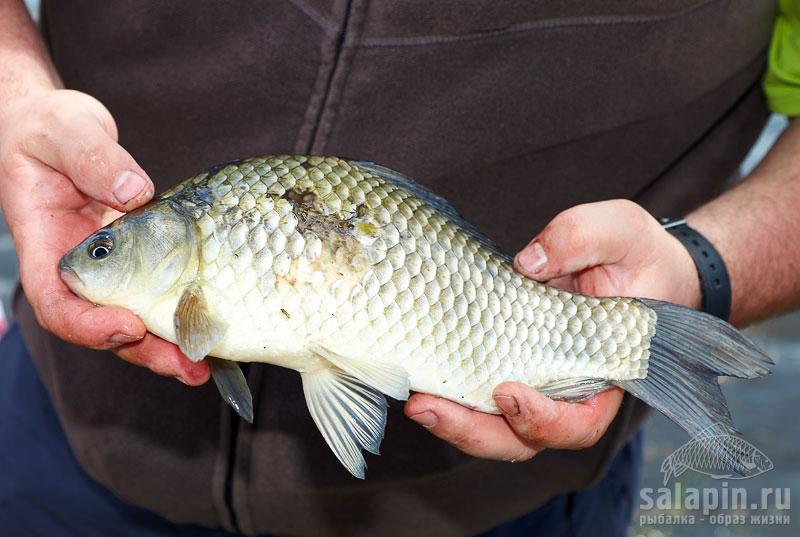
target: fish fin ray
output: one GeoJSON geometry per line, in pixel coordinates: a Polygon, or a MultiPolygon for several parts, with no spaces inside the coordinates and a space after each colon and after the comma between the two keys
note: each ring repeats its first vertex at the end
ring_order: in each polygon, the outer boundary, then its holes
{"type": "Polygon", "coordinates": [[[614,386],[608,380],[599,378],[590,378],[573,378],[554,381],[540,386],[535,386],[536,390],[542,393],[552,399],[571,402],[576,402],[585,400],[614,386]]]}
{"type": "Polygon", "coordinates": [[[191,360],[195,362],[202,360],[224,336],[229,324],[216,318],[210,312],[201,287],[196,282],[186,287],[180,299],[174,315],[174,324],[178,345],[182,352],[191,360]]]}
{"type": "Polygon", "coordinates": [[[716,422],[701,430],[693,436],[698,440],[710,439],[719,436],[724,436],[732,434],[729,430],[724,423],[716,422]]]}
{"type": "Polygon", "coordinates": [[[324,367],[317,370],[301,373],[305,397],[308,408],[324,439],[339,460],[351,474],[360,479],[365,478],[366,462],[361,451],[365,449],[374,454],[378,454],[386,422],[388,406],[384,397],[379,391],[340,369],[333,367],[324,367]]]}
{"type": "Polygon", "coordinates": [[[663,483],[665,487],[670,479],[674,476],[675,468],[675,463],[673,455],[670,455],[663,461],[660,470],[664,475],[663,478],[663,483]]]}
{"type": "Polygon", "coordinates": [[[249,423],[253,423],[254,415],[252,395],[244,375],[239,365],[235,362],[209,356],[205,359],[209,362],[212,377],[223,399],[244,419],[249,423]]]}
{"type": "Polygon", "coordinates": [[[409,192],[443,214],[455,224],[459,226],[493,252],[509,262],[513,262],[513,257],[501,249],[497,244],[484,234],[473,224],[464,218],[453,205],[424,186],[398,172],[386,167],[367,161],[352,161],[350,162],[363,170],[378,176],[390,183],[409,192]]]}
{"type": "Polygon", "coordinates": [[[390,363],[364,360],[347,357],[328,348],[318,343],[313,342],[308,344],[308,350],[347,373],[384,394],[399,400],[407,400],[409,396],[409,377],[407,372],[401,367],[390,363]]]}
{"type": "Polygon", "coordinates": [[[676,479],[686,472],[687,469],[689,469],[689,465],[682,463],[678,463],[673,465],[672,470],[673,475],[676,479]]]}

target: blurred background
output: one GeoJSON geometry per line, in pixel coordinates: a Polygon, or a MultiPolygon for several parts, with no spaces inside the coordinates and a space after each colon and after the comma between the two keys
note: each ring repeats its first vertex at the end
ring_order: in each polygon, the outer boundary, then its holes
{"type": "MultiPolygon", "coordinates": [[[[744,487],[748,492],[748,498],[760,498],[762,488],[789,488],[800,494],[800,423],[793,420],[794,406],[800,399],[800,312],[767,321],[747,329],[748,335],[755,340],[772,356],[776,363],[771,376],[753,381],[727,380],[723,386],[736,424],[745,437],[769,457],[775,466],[773,470],[750,479],[727,481],[729,487],[744,487]]],[[[650,510],[635,513],[630,532],[631,537],[707,537],[742,537],[746,536],[785,537],[799,535],[797,528],[800,523],[800,511],[792,508],[788,514],[795,514],[794,524],[750,524],[732,525],[711,524],[698,518],[695,524],[687,525],[640,523],[640,515],[666,514],[681,516],[692,512],[678,508],[670,510],[650,510]]],[[[662,461],[690,439],[684,431],[655,411],[645,427],[645,461],[641,486],[656,489],[663,486],[662,461]]],[[[10,298],[16,286],[18,275],[17,263],[12,240],[4,220],[0,217],[0,296],[6,318],[11,318],[10,298]]],[[[732,182],[746,176],[758,163],[788,123],[785,117],[774,115],[769,120],[762,134],[741,166],[739,177],[733,178],[732,182]]],[[[684,487],[721,487],[721,481],[689,471],[679,479],[684,487]]],[[[728,510],[720,512],[732,514],[769,514],[786,515],[787,511],[739,511],[728,510]]],[[[34,17],[38,18],[39,0],[25,0],[34,17]]]]}

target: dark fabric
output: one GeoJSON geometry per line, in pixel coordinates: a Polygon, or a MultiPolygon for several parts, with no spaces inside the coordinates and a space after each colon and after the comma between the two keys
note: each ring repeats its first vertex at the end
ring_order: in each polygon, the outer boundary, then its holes
{"type": "MultiPolygon", "coordinates": [[[[235,537],[234,533],[191,525],[176,525],[150,512],[124,503],[107,489],[93,481],[82,469],[73,455],[48,396],[31,362],[17,326],[13,325],[0,342],[0,466],[3,478],[0,482],[0,536],[92,537],[235,537]]],[[[626,535],[640,478],[642,437],[641,432],[618,453],[605,476],[599,483],[584,491],[557,496],[538,509],[485,533],[480,537],[527,537],[538,534],[550,537],[613,537],[626,535]]]]}
{"type": "Polygon", "coordinates": [[[538,509],[484,533],[479,537],[528,537],[540,535],[550,537],[624,537],[628,535],[628,529],[634,510],[634,503],[637,498],[641,480],[643,434],[639,432],[629,443],[618,452],[607,472],[601,481],[586,490],[557,496],[538,509]]]}
{"type": "Polygon", "coordinates": [[[191,525],[175,525],[148,511],[122,502],[107,489],[93,481],[80,466],[72,453],[54,409],[30,359],[17,326],[13,325],[0,341],[0,467],[2,474],[0,481],[0,535],[7,537],[189,537],[233,537],[232,533],[191,525]]]}
{"type": "MultiPolygon", "coordinates": [[[[517,250],[560,210],[579,203],[615,197],[635,199],[656,214],[681,214],[717,193],[754,140],[767,114],[759,85],[775,9],[772,0],[601,0],[469,2],[326,0],[199,2],[44,0],[43,20],[49,45],[67,86],[98,96],[117,118],[122,143],[155,179],[160,190],[209,165],[251,155],[294,151],[335,154],[375,161],[404,172],[445,197],[505,249],[517,250]]],[[[645,407],[628,397],[611,429],[595,447],[579,452],[547,451],[526,464],[514,465],[471,459],[439,441],[402,416],[402,404],[393,403],[381,457],[369,457],[368,480],[354,481],[335,461],[308,416],[296,373],[258,364],[248,373],[257,406],[254,426],[235,421],[211,387],[192,390],[121,362],[110,354],[75,349],[42,332],[22,296],[16,307],[27,343],[78,460],[91,475],[129,503],[153,510],[173,521],[292,535],[470,535],[523,515],[558,494],[592,486],[641,423],[645,407]]]]}

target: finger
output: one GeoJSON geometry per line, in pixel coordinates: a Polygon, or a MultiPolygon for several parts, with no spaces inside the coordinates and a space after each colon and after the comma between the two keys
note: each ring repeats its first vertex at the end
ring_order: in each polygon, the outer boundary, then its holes
{"type": "Polygon", "coordinates": [[[210,378],[210,371],[206,361],[192,362],[175,345],[148,333],[139,341],[117,348],[114,352],[123,359],[136,365],[146,367],[157,374],[174,377],[187,385],[196,386],[204,384],[210,378]]]}
{"type": "Polygon", "coordinates": [[[643,208],[628,200],[614,200],[575,206],[558,214],[515,258],[515,267],[526,276],[542,281],[574,273],[593,266],[618,263],[626,256],[637,238],[641,239],[644,230],[655,221],[643,208]]]}
{"type": "Polygon", "coordinates": [[[571,275],[562,276],[554,278],[547,280],[547,284],[551,286],[570,291],[578,291],[577,279],[575,275],[569,274],[571,275]]]}
{"type": "Polygon", "coordinates": [[[99,307],[76,297],[61,281],[56,268],[58,260],[57,255],[52,265],[39,264],[35,256],[20,255],[20,275],[23,287],[40,325],[57,336],[71,343],[96,349],[107,349],[140,340],[145,334],[146,328],[138,317],[126,309],[114,307],[99,307]]]}
{"type": "Polygon", "coordinates": [[[120,211],[129,211],[144,204],[153,197],[154,185],[142,168],[138,165],[131,155],[116,142],[116,132],[110,115],[106,118],[87,112],[71,115],[50,116],[49,123],[40,124],[38,128],[48,129],[46,135],[31,136],[26,148],[29,155],[67,176],[82,193],[106,205],[120,211]]]}
{"type": "Polygon", "coordinates": [[[502,416],[492,415],[472,410],[451,401],[425,394],[414,394],[405,405],[405,414],[428,429],[434,435],[470,455],[483,458],[511,461],[522,461],[532,457],[539,451],[533,446],[529,445],[510,428],[508,423],[502,416]]]}
{"type": "MultiPolygon", "coordinates": [[[[58,270],[58,264],[61,256],[69,247],[75,233],[80,237],[93,231],[91,222],[73,212],[64,212],[56,225],[49,210],[39,210],[36,206],[23,200],[15,205],[17,212],[26,212],[26,218],[13,218],[10,223],[19,259],[20,277],[23,287],[40,324],[46,329],[69,342],[97,349],[111,348],[141,339],[146,331],[142,322],[131,312],[121,308],[99,307],[78,298],[69,290],[61,279],[58,270]]],[[[48,173],[55,185],[58,174],[50,170],[48,173]]]]}
{"type": "Polygon", "coordinates": [[[622,399],[622,390],[615,388],[601,393],[583,402],[572,403],[555,401],[550,399],[534,389],[521,383],[505,382],[494,389],[494,399],[513,430],[526,441],[537,446],[558,449],[582,449],[594,445],[605,432],[615,415],[622,399]]]}
{"type": "Polygon", "coordinates": [[[65,289],[53,289],[44,293],[26,293],[40,325],[50,332],[71,343],[95,349],[111,349],[127,343],[135,342],[145,336],[146,329],[140,319],[126,309],[112,307],[99,307],[79,299],[65,289]]]}

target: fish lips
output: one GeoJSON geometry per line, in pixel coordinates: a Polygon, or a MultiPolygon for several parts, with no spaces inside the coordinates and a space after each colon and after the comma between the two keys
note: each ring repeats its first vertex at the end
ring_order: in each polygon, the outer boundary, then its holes
{"type": "Polygon", "coordinates": [[[59,275],[61,279],[71,291],[83,300],[87,300],[85,296],[79,291],[83,286],[83,282],[75,271],[68,265],[67,260],[68,254],[60,260],[59,267],[59,275]]]}

